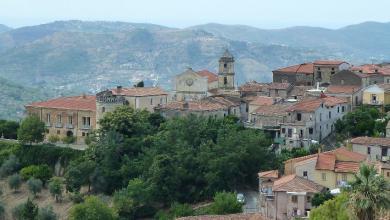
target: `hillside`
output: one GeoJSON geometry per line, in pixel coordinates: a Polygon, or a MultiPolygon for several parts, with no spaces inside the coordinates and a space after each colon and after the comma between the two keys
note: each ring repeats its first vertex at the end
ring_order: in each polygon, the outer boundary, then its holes
{"type": "Polygon", "coordinates": [[[0,24],[0,33],[5,32],[11,30],[11,28],[7,26],[0,24]]]}
{"type": "Polygon", "coordinates": [[[364,23],[335,30],[307,27],[298,27],[276,30],[264,30],[252,27],[210,24],[181,29],[172,28],[156,25],[119,22],[108,22],[58,21],[52,23],[7,30],[0,34],[0,76],[8,81],[0,86],[2,96],[11,104],[7,108],[8,113],[0,112],[0,118],[5,117],[17,118],[21,115],[12,111],[19,112],[23,106],[35,98],[50,97],[81,93],[93,93],[102,89],[118,85],[129,86],[141,80],[151,81],[166,88],[171,88],[171,78],[190,66],[196,69],[208,69],[216,72],[218,59],[225,48],[229,48],[236,57],[236,72],[238,85],[248,80],[272,81],[271,70],[283,66],[318,59],[344,59],[351,62],[369,62],[374,57],[379,57],[383,60],[388,60],[390,55],[384,52],[390,51],[390,23],[364,23]],[[20,91],[28,91],[32,88],[38,88],[36,96],[27,96],[19,101],[4,92],[10,84],[23,86],[20,91]],[[49,96],[41,95],[43,90],[49,96]]]}

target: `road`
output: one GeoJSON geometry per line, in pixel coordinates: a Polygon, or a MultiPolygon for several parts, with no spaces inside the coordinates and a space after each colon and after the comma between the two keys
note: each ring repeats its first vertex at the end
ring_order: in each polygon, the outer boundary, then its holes
{"type": "Polygon", "coordinates": [[[257,191],[247,190],[242,191],[243,195],[244,194],[246,202],[243,208],[243,212],[246,213],[254,213],[258,212],[258,199],[259,195],[257,191]]]}

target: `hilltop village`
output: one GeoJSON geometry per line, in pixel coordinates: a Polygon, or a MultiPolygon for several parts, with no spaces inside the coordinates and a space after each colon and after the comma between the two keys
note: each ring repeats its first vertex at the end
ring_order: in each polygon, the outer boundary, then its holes
{"type": "Polygon", "coordinates": [[[99,120],[119,106],[129,106],[135,109],[145,109],[150,112],[156,112],[166,118],[182,117],[192,114],[205,117],[220,118],[235,116],[245,127],[264,131],[272,137],[272,149],[279,152],[285,149],[303,148],[308,149],[313,145],[323,146],[317,153],[284,161],[284,173],[277,170],[262,171],[258,173],[259,185],[259,212],[265,217],[271,219],[288,219],[307,216],[312,208],[311,201],[313,195],[327,189],[337,194],[348,181],[352,181],[361,163],[366,162],[374,164],[378,172],[389,180],[390,176],[389,150],[390,144],[390,131],[378,137],[360,136],[348,141],[349,146],[336,147],[334,140],[335,125],[338,120],[361,105],[367,105],[376,107],[383,111],[384,106],[390,103],[390,64],[370,64],[355,66],[345,61],[335,60],[318,60],[273,70],[273,81],[269,83],[251,81],[236,87],[235,57],[227,50],[220,56],[218,72],[214,73],[208,70],[195,70],[190,68],[175,76],[172,92],[158,87],[145,87],[141,85],[128,88],[120,86],[99,92],[95,95],[83,95],[72,97],[62,97],[26,105],[26,114],[38,116],[45,123],[47,130],[46,138],[52,135],[75,137],[77,144],[84,145],[86,139],[92,131],[99,128],[99,120]]]}

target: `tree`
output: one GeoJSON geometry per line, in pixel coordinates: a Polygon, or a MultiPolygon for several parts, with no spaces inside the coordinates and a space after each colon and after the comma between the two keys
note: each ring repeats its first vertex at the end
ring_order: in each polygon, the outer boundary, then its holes
{"type": "Polygon", "coordinates": [[[60,141],[60,137],[57,135],[52,135],[54,134],[50,135],[49,134],[48,141],[53,144],[54,144],[60,141]]]}
{"type": "Polygon", "coordinates": [[[20,187],[22,182],[21,178],[19,174],[14,174],[8,178],[8,183],[10,188],[15,190],[13,191],[16,192],[20,187]]]}
{"type": "Polygon", "coordinates": [[[228,214],[241,213],[242,211],[242,204],[237,201],[236,194],[234,193],[224,192],[216,193],[216,194],[214,198],[214,201],[211,206],[211,210],[213,214],[224,215],[224,214],[228,214]]]}
{"type": "Polygon", "coordinates": [[[35,143],[42,142],[44,138],[45,128],[45,124],[42,122],[40,120],[37,116],[28,116],[22,121],[18,130],[18,140],[22,142],[23,143],[29,143],[31,146],[31,143],[35,143]]]}
{"type": "Polygon", "coordinates": [[[29,190],[33,195],[35,197],[37,193],[41,192],[42,188],[42,184],[43,185],[41,180],[40,179],[36,179],[33,177],[32,177],[27,181],[27,185],[29,190]]]}
{"type": "Polygon", "coordinates": [[[134,86],[137,87],[144,87],[144,81],[141,81],[139,82],[134,86]]]}
{"type": "Polygon", "coordinates": [[[360,167],[359,171],[355,176],[355,181],[352,182],[349,190],[350,194],[349,205],[352,209],[353,213],[358,219],[363,220],[371,220],[376,219],[381,208],[387,210],[390,208],[390,186],[388,181],[386,181],[382,175],[378,175],[374,166],[370,165],[362,164],[360,167]]]}
{"type": "Polygon", "coordinates": [[[17,131],[19,127],[19,123],[14,121],[12,121],[0,120],[0,137],[2,136],[7,139],[16,139],[17,137],[17,131]]]}
{"type": "Polygon", "coordinates": [[[182,217],[194,215],[194,211],[190,205],[186,204],[181,204],[176,202],[172,204],[170,209],[170,213],[174,219],[179,218],[177,217],[182,217]]]}
{"type": "Polygon", "coordinates": [[[5,215],[5,208],[4,204],[0,201],[0,220],[3,220],[5,215]]]}
{"type": "Polygon", "coordinates": [[[347,210],[348,194],[344,193],[342,193],[334,198],[326,201],[321,205],[311,210],[310,215],[310,219],[313,220],[330,220],[328,219],[337,220],[349,220],[349,216],[347,210]]]}
{"type": "Polygon", "coordinates": [[[63,189],[62,181],[61,179],[57,177],[54,177],[50,179],[49,184],[49,190],[52,196],[55,197],[56,202],[59,202],[61,198],[63,189]]]}
{"type": "Polygon", "coordinates": [[[65,175],[65,179],[66,189],[71,192],[78,192],[83,184],[88,184],[88,191],[90,191],[91,181],[92,175],[96,166],[96,163],[90,160],[82,158],[82,160],[73,161],[68,167],[66,172],[65,175]]]}
{"type": "Polygon", "coordinates": [[[327,190],[327,191],[316,193],[314,195],[312,199],[311,198],[311,202],[312,206],[316,207],[321,205],[326,201],[332,199],[334,196],[330,193],[331,192],[327,190]]]}
{"type": "Polygon", "coordinates": [[[52,171],[48,165],[44,164],[45,165],[32,165],[25,167],[22,170],[21,168],[20,174],[23,179],[26,180],[30,179],[32,177],[38,179],[40,179],[44,185],[52,176],[52,171]]]}
{"type": "Polygon", "coordinates": [[[48,207],[46,207],[39,209],[38,216],[37,220],[56,220],[58,219],[57,214],[52,210],[54,209],[50,206],[48,207]]]}
{"type": "Polygon", "coordinates": [[[23,203],[17,206],[12,210],[12,214],[14,218],[14,219],[23,220],[36,220],[38,215],[38,211],[39,209],[37,205],[35,204],[28,198],[26,202],[27,203],[23,203]]]}
{"type": "Polygon", "coordinates": [[[91,196],[86,198],[85,202],[83,203],[78,204],[72,207],[70,211],[70,220],[97,220],[95,219],[113,220],[117,218],[117,214],[97,197],[93,196],[91,196]]]}
{"type": "Polygon", "coordinates": [[[15,172],[19,169],[20,165],[18,158],[17,159],[15,155],[10,155],[8,159],[1,165],[0,170],[0,176],[3,177],[7,176],[15,172]]]}

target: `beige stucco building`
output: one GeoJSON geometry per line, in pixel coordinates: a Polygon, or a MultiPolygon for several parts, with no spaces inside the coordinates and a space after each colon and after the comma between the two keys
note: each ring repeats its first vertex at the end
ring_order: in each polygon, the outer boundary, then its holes
{"type": "Polygon", "coordinates": [[[67,136],[76,138],[76,143],[80,144],[84,144],[85,137],[87,137],[91,131],[96,128],[96,100],[95,96],[91,96],[83,95],[84,96],[66,97],[62,97],[40,102],[35,102],[25,106],[28,115],[37,115],[45,124],[48,132],[45,136],[46,141],[50,135],[58,136],[60,139],[67,136]]]}
{"type": "Polygon", "coordinates": [[[378,84],[373,84],[363,89],[363,104],[368,105],[378,106],[379,105],[386,105],[390,104],[390,84],[382,84],[376,85],[378,84]]]}

